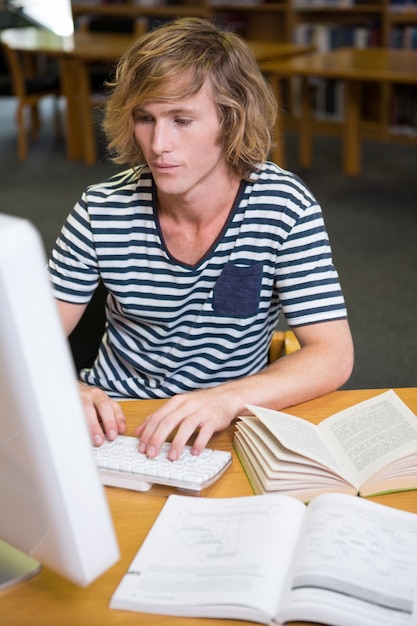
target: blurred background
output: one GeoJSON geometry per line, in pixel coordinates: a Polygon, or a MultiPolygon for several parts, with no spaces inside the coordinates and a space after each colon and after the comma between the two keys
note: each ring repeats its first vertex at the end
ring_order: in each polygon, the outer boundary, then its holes
{"type": "MultiPolygon", "coordinates": [[[[279,139],[285,147],[286,168],[295,172],[308,184],[322,207],[333,250],[335,264],[339,272],[347,304],[356,353],[355,369],[345,388],[377,388],[417,386],[417,141],[413,136],[413,121],[417,107],[416,92],[409,92],[407,97],[415,105],[405,122],[409,130],[407,141],[397,141],[394,137],[372,138],[372,133],[364,133],[361,144],[362,166],[359,176],[348,176],[343,173],[341,158],[341,138],[337,133],[319,132],[323,117],[317,116],[318,126],[313,139],[313,163],[308,170],[299,166],[297,118],[291,120],[283,110],[283,136],[279,139]]],[[[48,255],[66,216],[86,186],[103,180],[120,169],[108,160],[99,127],[100,115],[94,112],[97,154],[94,163],[87,165],[81,160],[69,160],[65,138],[65,103],[60,99],[61,134],[57,136],[55,130],[55,108],[53,96],[43,99],[40,105],[41,123],[38,139],[29,144],[26,159],[19,160],[17,151],[16,100],[10,80],[10,72],[3,55],[0,60],[0,212],[27,217],[40,231],[48,255]]],[[[3,10],[0,1],[0,29],[27,25],[3,10]]],[[[318,22],[314,14],[306,14],[303,23],[304,29],[315,26],[317,43],[318,22]]],[[[260,36],[256,20],[252,23],[250,37],[260,36]]],[[[289,92],[285,92],[285,109],[291,105],[289,92]]],[[[365,117],[372,114],[373,104],[364,113],[365,117]]],[[[367,95],[378,99],[381,93],[367,95]]],[[[338,19],[332,12],[327,18],[338,19]]],[[[386,4],[377,2],[374,6],[381,7],[386,4]]],[[[283,25],[278,35],[284,36],[283,25]]],[[[283,319],[279,327],[286,327],[283,319]]]]}

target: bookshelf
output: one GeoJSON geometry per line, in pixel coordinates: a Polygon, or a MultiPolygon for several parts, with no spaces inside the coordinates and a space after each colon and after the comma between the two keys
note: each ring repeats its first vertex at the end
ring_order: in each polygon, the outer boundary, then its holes
{"type": "MultiPolygon", "coordinates": [[[[289,35],[294,43],[312,44],[321,52],[343,47],[369,48],[377,47],[417,49],[417,0],[289,0],[287,17],[289,35]]],[[[385,141],[390,140],[417,143],[417,86],[397,85],[381,81],[365,83],[361,86],[361,115],[360,130],[363,137],[385,141]]],[[[321,133],[339,133],[344,114],[343,106],[345,85],[343,81],[311,78],[310,87],[315,131],[321,133]]],[[[299,79],[293,79],[289,81],[290,91],[285,107],[290,113],[287,119],[287,126],[296,128],[299,122],[299,92],[301,88],[299,79]]]]}
{"type": "MultiPolygon", "coordinates": [[[[313,45],[319,50],[327,50],[345,46],[350,47],[389,47],[417,49],[417,0],[185,0],[73,0],[72,4],[75,21],[86,15],[131,18],[136,33],[141,34],[155,25],[178,16],[190,15],[215,18],[217,22],[235,30],[249,40],[279,41],[313,45]]],[[[361,92],[361,134],[367,138],[417,143],[417,86],[404,86],[382,83],[364,83],[361,92]]],[[[320,133],[338,133],[344,117],[343,104],[343,81],[312,78],[311,89],[314,106],[314,129],[320,133]]],[[[286,121],[287,128],[296,128],[299,112],[297,79],[286,79],[284,108],[287,112],[286,121]]]]}
{"type": "MultiPolygon", "coordinates": [[[[291,4],[292,36],[294,42],[313,43],[320,52],[343,47],[369,48],[374,47],[417,49],[417,0],[293,0],[291,4]]],[[[400,86],[380,81],[380,83],[365,83],[362,87],[361,98],[362,102],[361,133],[365,137],[383,140],[417,141],[417,86],[400,86]]],[[[343,95],[344,85],[342,81],[321,79],[312,79],[311,86],[315,124],[317,132],[334,132],[344,116],[343,107],[343,95]]],[[[292,81],[292,90],[297,92],[296,81],[292,81]]]]}
{"type": "MultiPolygon", "coordinates": [[[[309,27],[313,29],[319,26],[347,30],[368,30],[370,34],[368,45],[388,46],[394,41],[399,41],[398,32],[404,31],[404,47],[413,44],[413,35],[417,29],[417,0],[275,0],[271,1],[267,0],[72,0],[74,18],[77,20],[80,16],[128,17],[134,20],[162,20],[184,15],[197,15],[214,17],[220,20],[229,21],[245,36],[250,36],[265,40],[274,39],[291,42],[298,30],[309,27]]],[[[417,35],[413,45],[417,48],[417,35]]]]}

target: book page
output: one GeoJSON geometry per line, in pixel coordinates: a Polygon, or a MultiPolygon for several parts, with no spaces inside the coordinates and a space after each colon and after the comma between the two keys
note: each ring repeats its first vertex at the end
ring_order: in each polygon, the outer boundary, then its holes
{"type": "MultiPolygon", "coordinates": [[[[236,425],[237,430],[245,433],[246,438],[254,442],[258,440],[259,446],[264,452],[268,451],[272,458],[277,469],[281,467],[283,463],[300,464],[307,463],[310,468],[316,467],[328,474],[328,471],[323,464],[315,461],[309,456],[302,455],[292,450],[290,451],[286,448],[282,446],[280,442],[260,420],[255,416],[241,416],[236,425]]],[[[299,418],[290,417],[292,422],[295,419],[298,423],[299,418]]]]}
{"type": "Polygon", "coordinates": [[[344,470],[343,466],[337,459],[321,435],[318,427],[303,419],[286,413],[248,404],[247,407],[267,428],[283,447],[298,454],[311,459],[332,470],[337,474],[344,477],[344,470]]]}
{"type": "Polygon", "coordinates": [[[390,390],[338,413],[324,420],[318,427],[323,437],[334,452],[347,457],[350,467],[350,472],[345,476],[359,486],[382,467],[402,456],[417,452],[417,418],[394,391],[390,390]]]}
{"type": "Polygon", "coordinates": [[[239,444],[238,452],[243,450],[248,463],[244,463],[244,467],[247,474],[251,474],[249,466],[257,472],[265,488],[269,485],[268,489],[283,491],[282,482],[285,478],[293,483],[294,479],[304,485],[308,482],[316,485],[331,484],[349,488],[350,492],[357,493],[357,490],[332,471],[307,457],[286,451],[285,458],[282,454],[283,449],[267,430],[261,432],[260,437],[257,433],[257,426],[252,420],[258,420],[252,416],[249,428],[246,416],[244,420],[238,422],[234,438],[235,450],[239,444]],[[271,488],[271,481],[277,484],[275,488],[271,488]]]}
{"type": "Polygon", "coordinates": [[[283,620],[309,620],[330,623],[334,626],[382,626],[387,623],[393,626],[410,626],[417,623],[416,603],[417,569],[417,516],[356,497],[337,494],[327,494],[315,498],[308,507],[296,552],[291,575],[289,603],[285,611],[278,616],[283,620]]]}
{"type": "Polygon", "coordinates": [[[110,607],[169,615],[247,619],[268,623],[276,613],[279,599],[306,507],[297,500],[276,495],[255,496],[219,499],[171,495],[168,500],[118,588],[113,596],[110,607]]]}

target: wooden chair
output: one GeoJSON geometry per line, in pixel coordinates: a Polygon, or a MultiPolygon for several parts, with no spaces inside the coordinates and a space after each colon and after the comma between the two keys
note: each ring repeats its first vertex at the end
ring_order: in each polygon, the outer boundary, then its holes
{"type": "Polygon", "coordinates": [[[24,54],[2,43],[4,54],[10,73],[13,94],[17,100],[16,116],[18,135],[18,157],[20,161],[26,161],[28,149],[27,131],[25,121],[25,110],[28,106],[30,110],[30,132],[32,140],[36,139],[40,126],[40,120],[38,106],[41,99],[52,96],[56,97],[55,110],[55,130],[59,135],[59,126],[57,100],[60,95],[59,79],[58,74],[48,72],[41,73],[38,64],[39,58],[32,54],[24,54]]]}
{"type": "Polygon", "coordinates": [[[287,330],[289,331],[275,331],[272,338],[269,350],[269,362],[271,363],[283,356],[291,353],[299,349],[300,345],[293,331],[287,330]]]}

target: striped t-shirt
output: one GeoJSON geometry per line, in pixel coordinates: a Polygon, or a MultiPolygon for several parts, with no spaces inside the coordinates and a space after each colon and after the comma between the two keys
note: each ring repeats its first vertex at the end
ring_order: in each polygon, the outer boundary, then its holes
{"type": "Polygon", "coordinates": [[[106,330],[97,357],[91,369],[81,372],[81,378],[87,383],[101,387],[111,395],[144,398],[158,398],[218,384],[254,373],[266,366],[269,344],[281,310],[292,327],[347,317],[346,310],[320,208],[312,194],[296,176],[267,161],[250,181],[243,181],[228,219],[218,237],[206,254],[196,265],[189,266],[173,258],[164,244],[156,210],[154,183],[149,168],[129,169],[87,189],[69,216],[51,255],[49,269],[56,299],[83,305],[89,301],[100,279],[108,289],[106,330]]]}

